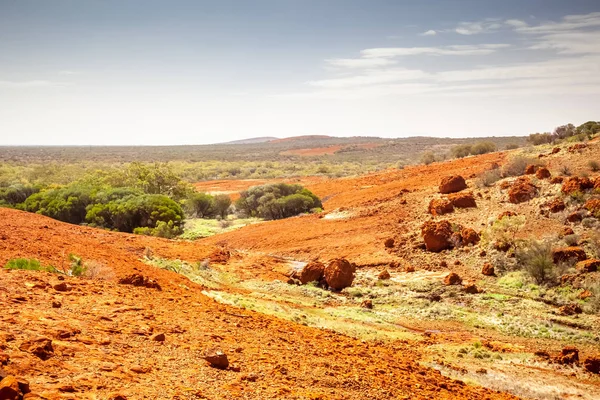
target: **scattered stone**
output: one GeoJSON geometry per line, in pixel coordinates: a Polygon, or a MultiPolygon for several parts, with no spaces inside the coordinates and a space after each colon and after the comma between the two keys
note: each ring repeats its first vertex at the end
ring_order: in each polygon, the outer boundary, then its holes
{"type": "Polygon", "coordinates": [[[140,374],[145,374],[151,371],[151,367],[149,367],[138,365],[134,365],[129,368],[130,370],[131,371],[140,374]]]}
{"type": "Polygon", "coordinates": [[[362,301],[361,306],[363,308],[372,309],[373,307],[372,301],[368,299],[366,299],[362,301]]]}
{"type": "Polygon", "coordinates": [[[566,316],[576,315],[577,314],[581,314],[582,310],[580,306],[576,304],[569,304],[567,305],[561,306],[559,309],[559,314],[566,316]]]}
{"type": "Polygon", "coordinates": [[[577,192],[582,192],[588,189],[592,189],[594,186],[593,182],[587,177],[569,177],[563,183],[561,190],[564,194],[569,194],[577,192]]]}
{"type": "Polygon", "coordinates": [[[541,179],[547,179],[551,177],[551,173],[550,172],[547,168],[543,167],[541,167],[535,172],[536,178],[541,179]]]}
{"type": "Polygon", "coordinates": [[[579,353],[578,349],[572,346],[568,346],[563,348],[559,356],[555,357],[554,361],[560,364],[566,365],[570,364],[574,364],[579,362],[579,353]]]}
{"type": "Polygon", "coordinates": [[[300,272],[295,274],[300,282],[301,284],[305,284],[316,281],[318,282],[323,278],[325,268],[324,264],[318,261],[313,261],[305,265],[300,272]]]}
{"type": "Polygon", "coordinates": [[[565,210],[566,206],[564,202],[561,198],[556,198],[545,205],[549,208],[550,212],[555,213],[565,210]]]}
{"type": "Polygon", "coordinates": [[[578,298],[583,300],[593,296],[593,295],[590,291],[586,289],[587,290],[582,291],[578,296],[578,298]]]}
{"type": "Polygon", "coordinates": [[[548,352],[541,350],[537,350],[539,351],[534,352],[534,355],[541,358],[548,359],[550,358],[550,356],[548,352]]]}
{"type": "Polygon", "coordinates": [[[384,245],[387,248],[393,248],[395,243],[395,240],[393,238],[389,238],[385,240],[384,245]]]}
{"type": "Polygon", "coordinates": [[[410,273],[415,272],[415,270],[414,266],[410,265],[409,265],[405,267],[405,272],[410,273]]]}
{"type": "Polygon", "coordinates": [[[451,201],[447,199],[432,199],[429,204],[428,208],[428,212],[434,216],[447,214],[454,212],[454,207],[451,201]]]}
{"type": "Polygon", "coordinates": [[[52,287],[57,291],[64,292],[69,291],[73,288],[70,285],[63,281],[55,284],[52,287]]]}
{"type": "Polygon", "coordinates": [[[229,366],[229,362],[226,354],[222,350],[212,348],[214,349],[209,349],[205,351],[204,359],[208,362],[214,367],[220,369],[225,369],[229,366]]]}
{"type": "Polygon", "coordinates": [[[19,347],[20,351],[25,351],[33,354],[42,360],[46,360],[52,356],[54,351],[51,340],[44,337],[28,340],[23,342],[19,347]]]}
{"type": "Polygon", "coordinates": [[[600,267],[600,260],[596,259],[590,259],[582,261],[581,261],[576,264],[576,268],[579,272],[584,273],[596,272],[600,267]]]}
{"type": "Polygon", "coordinates": [[[252,373],[245,375],[241,377],[241,381],[242,380],[250,382],[256,382],[258,378],[258,377],[255,373],[252,373]]]}
{"type": "Polygon", "coordinates": [[[152,289],[162,290],[160,285],[154,280],[139,274],[133,274],[126,277],[119,279],[118,283],[121,284],[133,285],[134,286],[139,287],[154,288],[152,289]]]}
{"type": "Polygon", "coordinates": [[[109,398],[109,400],[128,400],[126,396],[122,394],[116,393],[118,394],[112,394],[109,398]]]}
{"type": "Polygon", "coordinates": [[[573,235],[574,233],[573,229],[567,226],[565,226],[562,231],[562,235],[564,236],[573,235]]]}
{"type": "Polygon", "coordinates": [[[569,147],[568,148],[568,152],[574,153],[575,152],[580,151],[589,147],[588,144],[584,143],[577,143],[569,147]]]}
{"type": "Polygon", "coordinates": [[[591,212],[593,215],[600,216],[600,199],[588,199],[584,205],[584,208],[591,212]]]}
{"type": "Polygon", "coordinates": [[[331,261],[324,270],[324,277],[326,282],[329,287],[335,290],[341,290],[352,285],[354,278],[354,274],[356,270],[356,266],[353,264],[342,258],[331,261]]]}
{"type": "Polygon", "coordinates": [[[588,357],[584,362],[584,368],[588,371],[595,374],[600,374],[600,357],[588,357]]]}
{"type": "Polygon", "coordinates": [[[497,219],[500,220],[501,220],[505,217],[512,217],[517,216],[517,213],[516,213],[512,211],[504,211],[499,215],[497,219]]]}
{"type": "Polygon", "coordinates": [[[493,245],[494,249],[503,252],[508,252],[512,246],[510,242],[497,240],[498,241],[495,241],[493,245]]]}
{"type": "Polygon", "coordinates": [[[464,228],[461,230],[461,234],[462,244],[466,246],[469,245],[475,245],[480,242],[480,238],[479,234],[472,229],[470,228],[464,228]]]}
{"type": "Polygon", "coordinates": [[[0,382],[0,399],[5,400],[19,400],[23,397],[19,387],[17,379],[14,376],[10,375],[3,378],[0,382]]]}
{"type": "Polygon", "coordinates": [[[231,258],[231,254],[230,251],[222,247],[218,247],[220,248],[217,248],[210,254],[209,259],[211,263],[220,264],[226,264],[229,260],[231,258]]]}
{"type": "Polygon", "coordinates": [[[452,225],[447,220],[436,222],[428,221],[422,226],[421,231],[426,247],[427,251],[438,252],[451,248],[452,244],[450,240],[452,236],[452,225]]]}
{"type": "Polygon", "coordinates": [[[166,337],[164,333],[158,333],[160,334],[155,334],[152,338],[153,341],[164,342],[166,339],[166,337]]]}
{"type": "Polygon", "coordinates": [[[467,294],[476,294],[481,293],[481,291],[475,284],[471,283],[464,286],[463,289],[467,294]]]}
{"type": "Polygon", "coordinates": [[[528,175],[535,174],[538,167],[538,166],[530,164],[531,165],[527,165],[525,169],[525,174],[528,175]]]}
{"type": "Polygon", "coordinates": [[[448,198],[453,206],[457,208],[473,208],[477,207],[476,201],[474,197],[472,192],[468,192],[466,193],[459,193],[449,194],[448,198]]]}
{"type": "Polygon", "coordinates": [[[391,277],[390,273],[386,270],[384,270],[378,274],[378,279],[383,280],[387,280],[391,278],[391,277]]]}
{"type": "Polygon", "coordinates": [[[482,274],[486,276],[495,276],[495,268],[491,264],[486,262],[483,266],[482,269],[482,274]]]}
{"type": "Polygon", "coordinates": [[[61,392],[68,393],[72,393],[76,392],[76,390],[74,386],[70,384],[66,384],[68,385],[63,385],[57,388],[61,392]]]}
{"type": "Polygon", "coordinates": [[[561,176],[554,176],[550,181],[551,184],[562,184],[564,180],[565,179],[561,176]]]}
{"type": "Polygon", "coordinates": [[[440,184],[439,189],[440,193],[445,194],[453,193],[458,192],[467,188],[466,182],[462,176],[458,175],[454,176],[448,176],[443,178],[440,184]]]}
{"type": "Polygon", "coordinates": [[[55,300],[53,301],[52,302],[52,308],[60,308],[62,307],[62,303],[59,301],[55,300]]]}
{"type": "Polygon", "coordinates": [[[551,154],[556,154],[560,152],[561,150],[560,148],[556,147],[552,149],[551,154]]]}
{"type": "Polygon", "coordinates": [[[552,253],[553,259],[555,264],[559,264],[561,262],[568,262],[572,260],[581,261],[586,260],[587,256],[583,248],[579,247],[567,247],[563,248],[552,249],[552,253]]]}
{"type": "Polygon", "coordinates": [[[462,278],[457,274],[453,272],[452,272],[446,276],[444,280],[444,284],[448,286],[451,285],[460,285],[462,282],[462,278]]]}
{"type": "Polygon", "coordinates": [[[537,194],[538,189],[530,180],[528,177],[520,177],[512,184],[508,192],[510,202],[517,204],[528,201],[534,198],[537,194]]]}

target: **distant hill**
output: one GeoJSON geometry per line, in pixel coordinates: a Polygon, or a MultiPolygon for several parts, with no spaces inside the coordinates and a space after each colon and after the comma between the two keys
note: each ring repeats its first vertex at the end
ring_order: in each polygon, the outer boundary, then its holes
{"type": "Polygon", "coordinates": [[[279,140],[279,138],[275,137],[256,137],[254,138],[243,139],[222,143],[223,144],[253,144],[262,143],[279,140]]]}

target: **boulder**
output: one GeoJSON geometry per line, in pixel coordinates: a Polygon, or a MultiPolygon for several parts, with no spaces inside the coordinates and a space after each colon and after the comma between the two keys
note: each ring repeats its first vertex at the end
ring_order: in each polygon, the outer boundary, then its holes
{"type": "Polygon", "coordinates": [[[527,165],[525,169],[525,174],[528,175],[535,174],[538,167],[538,166],[530,164],[531,165],[527,165]]]}
{"type": "Polygon", "coordinates": [[[508,192],[509,197],[509,201],[516,204],[528,201],[534,198],[537,194],[537,187],[532,183],[528,177],[521,177],[516,180],[511,186],[508,192]]]}
{"type": "Polygon", "coordinates": [[[558,248],[552,250],[552,256],[555,264],[562,262],[568,262],[573,260],[580,261],[586,260],[587,256],[583,248],[573,246],[571,247],[558,248]]]}
{"type": "Polygon", "coordinates": [[[446,276],[444,280],[444,285],[448,285],[446,286],[453,285],[460,285],[462,282],[462,278],[457,274],[453,272],[452,272],[446,276]]]}
{"type": "Polygon", "coordinates": [[[581,151],[584,149],[588,148],[588,144],[584,143],[578,143],[568,147],[568,152],[574,153],[575,152],[581,151]]]}
{"type": "Polygon", "coordinates": [[[205,351],[204,358],[212,366],[219,369],[226,369],[229,365],[228,357],[222,350],[213,348],[205,351]]]}
{"type": "Polygon", "coordinates": [[[560,315],[569,316],[582,313],[582,309],[579,305],[575,304],[566,304],[568,305],[561,306],[559,309],[559,313],[560,315]]]}
{"type": "Polygon", "coordinates": [[[562,184],[564,180],[565,179],[561,176],[554,176],[550,181],[551,184],[562,184]]]}
{"type": "Polygon", "coordinates": [[[428,208],[428,212],[434,216],[438,215],[442,215],[451,213],[455,210],[451,201],[447,199],[432,199],[429,204],[428,208]]]}
{"type": "Polygon", "coordinates": [[[600,199],[590,199],[585,202],[584,207],[586,209],[595,216],[600,216],[600,199]]]}
{"type": "Polygon", "coordinates": [[[371,300],[367,299],[366,299],[362,301],[361,306],[362,308],[371,309],[373,308],[373,304],[371,300]]]}
{"type": "Polygon", "coordinates": [[[586,289],[587,290],[583,290],[578,296],[579,299],[584,300],[593,296],[592,292],[586,289]]]}
{"type": "Polygon", "coordinates": [[[445,194],[453,193],[458,192],[467,188],[465,180],[462,176],[458,175],[454,176],[448,176],[443,178],[440,184],[439,189],[440,193],[445,194]]]}
{"type": "Polygon", "coordinates": [[[565,365],[570,364],[574,364],[579,362],[579,353],[578,349],[572,346],[567,346],[561,350],[561,354],[554,359],[557,363],[565,365]]]}
{"type": "Polygon", "coordinates": [[[547,179],[551,177],[551,173],[550,172],[547,168],[543,167],[541,167],[535,172],[536,178],[541,179],[547,179]]]}
{"type": "Polygon", "coordinates": [[[0,382],[0,400],[21,400],[22,396],[17,379],[13,376],[10,375],[3,378],[0,382]]]}
{"type": "Polygon", "coordinates": [[[313,261],[304,266],[302,270],[297,274],[297,278],[301,284],[305,284],[316,281],[319,282],[322,278],[324,274],[325,266],[324,264],[318,261],[313,261]]]}
{"type": "Polygon", "coordinates": [[[569,194],[577,192],[582,192],[589,189],[592,189],[594,186],[593,182],[587,177],[571,177],[566,179],[563,183],[561,190],[564,194],[569,194]]]}
{"type": "Polygon", "coordinates": [[[427,251],[438,252],[453,247],[450,240],[453,233],[451,223],[445,220],[438,222],[428,221],[421,227],[421,232],[427,251]]]}
{"type": "Polygon", "coordinates": [[[480,238],[479,234],[472,229],[470,228],[463,228],[461,231],[461,235],[462,243],[464,246],[471,245],[476,245],[480,240],[480,238]]]}
{"type": "Polygon", "coordinates": [[[391,277],[390,273],[386,270],[384,270],[378,275],[378,279],[383,280],[387,280],[391,278],[391,277]]]}
{"type": "Polygon", "coordinates": [[[574,211],[567,216],[567,221],[570,222],[574,223],[582,221],[583,218],[582,217],[581,213],[577,211],[574,211]]]}
{"type": "Polygon", "coordinates": [[[576,268],[579,272],[584,273],[596,272],[600,267],[600,260],[596,259],[590,259],[586,260],[580,261],[576,264],[576,268]]]}
{"type": "Polygon", "coordinates": [[[352,285],[356,269],[355,265],[342,258],[331,261],[324,270],[324,277],[326,282],[329,287],[335,290],[341,290],[352,285]]]}
{"type": "Polygon", "coordinates": [[[44,337],[40,337],[38,338],[32,339],[22,342],[19,348],[22,351],[28,352],[36,356],[42,360],[47,360],[52,356],[54,351],[52,343],[52,340],[44,337]]]}
{"type": "Polygon", "coordinates": [[[548,203],[546,205],[552,213],[556,213],[565,210],[566,206],[564,202],[561,198],[556,198],[554,199],[548,203]]]}
{"type": "Polygon", "coordinates": [[[563,236],[573,235],[574,233],[573,229],[567,226],[564,226],[562,232],[561,232],[563,236]]]}
{"type": "Polygon", "coordinates": [[[448,198],[452,205],[457,208],[473,208],[477,207],[475,199],[472,192],[465,193],[459,193],[449,194],[448,198]]]}
{"type": "Polygon", "coordinates": [[[482,268],[482,274],[486,276],[495,276],[495,270],[494,266],[489,263],[484,263],[483,267],[482,268]]]}
{"type": "Polygon", "coordinates": [[[595,374],[600,374],[600,357],[588,357],[584,362],[584,368],[589,372],[595,374]]]}
{"type": "Polygon", "coordinates": [[[393,238],[389,238],[385,240],[384,245],[387,248],[393,248],[395,243],[395,240],[393,238]]]}
{"type": "Polygon", "coordinates": [[[231,254],[229,250],[228,250],[224,248],[220,247],[218,248],[217,248],[210,254],[209,259],[211,263],[220,264],[226,264],[229,260],[231,258],[231,254]]]}
{"type": "Polygon", "coordinates": [[[556,147],[552,149],[551,154],[556,154],[560,152],[561,150],[560,148],[556,147]]]}
{"type": "Polygon", "coordinates": [[[468,294],[476,294],[481,293],[481,291],[475,284],[471,283],[470,284],[466,284],[463,288],[464,292],[468,294]]]}
{"type": "Polygon", "coordinates": [[[517,213],[516,213],[512,211],[505,211],[498,215],[497,219],[500,220],[504,218],[505,217],[510,217],[517,216],[517,213]]]}

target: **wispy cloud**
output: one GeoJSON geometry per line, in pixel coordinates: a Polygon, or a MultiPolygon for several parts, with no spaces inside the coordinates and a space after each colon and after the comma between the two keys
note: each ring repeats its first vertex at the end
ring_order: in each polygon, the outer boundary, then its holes
{"type": "Polygon", "coordinates": [[[429,30],[427,31],[426,31],[422,33],[421,32],[421,36],[433,36],[437,35],[437,31],[435,30],[429,30]]]}
{"type": "Polygon", "coordinates": [[[370,68],[386,66],[391,65],[396,63],[396,61],[385,58],[356,58],[352,59],[331,59],[325,60],[327,64],[334,67],[347,68],[370,68]]]}
{"type": "Polygon", "coordinates": [[[495,31],[503,27],[502,23],[495,19],[489,19],[484,21],[474,22],[462,22],[458,24],[454,31],[459,34],[464,35],[472,35],[486,33],[495,31]]]}
{"type": "Polygon", "coordinates": [[[388,58],[421,55],[431,55],[435,56],[450,55],[460,56],[477,55],[485,55],[493,53],[500,49],[510,47],[510,44],[482,44],[478,45],[454,45],[442,47],[410,47],[388,48],[376,48],[366,49],[361,51],[361,56],[365,58],[388,58]]]}
{"type": "Polygon", "coordinates": [[[64,84],[62,83],[45,80],[40,80],[18,81],[14,81],[0,80],[0,87],[9,88],[32,88],[39,87],[60,86],[64,84]]]}
{"type": "Polygon", "coordinates": [[[342,88],[371,85],[376,85],[394,82],[405,81],[412,81],[425,78],[428,74],[420,70],[398,69],[389,69],[387,70],[374,70],[358,75],[353,76],[313,81],[309,81],[308,84],[315,87],[330,88],[342,88]]]}

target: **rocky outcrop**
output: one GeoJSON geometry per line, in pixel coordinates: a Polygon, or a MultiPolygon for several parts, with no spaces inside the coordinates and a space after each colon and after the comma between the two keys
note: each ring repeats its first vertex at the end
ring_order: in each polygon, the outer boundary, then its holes
{"type": "Polygon", "coordinates": [[[599,268],[600,270],[600,260],[596,259],[589,259],[587,260],[579,261],[576,265],[576,269],[581,273],[589,273],[598,271],[599,268]]]}
{"type": "Polygon", "coordinates": [[[451,285],[460,285],[462,282],[462,278],[457,274],[453,272],[452,272],[446,276],[444,280],[444,285],[450,286],[451,285]]]}
{"type": "Polygon", "coordinates": [[[472,192],[467,192],[465,193],[456,193],[448,195],[448,199],[454,207],[459,208],[473,208],[477,207],[476,201],[474,197],[472,192]]]}
{"type": "Polygon", "coordinates": [[[572,247],[559,248],[552,250],[552,255],[554,263],[557,264],[563,262],[569,262],[574,260],[577,261],[582,261],[587,259],[587,256],[584,250],[580,247],[576,247],[572,246],[572,247]]]}
{"type": "Polygon", "coordinates": [[[453,233],[452,226],[448,221],[444,220],[439,222],[429,221],[422,226],[421,231],[427,251],[438,252],[452,247],[451,238],[453,233]]]}
{"type": "Polygon", "coordinates": [[[594,187],[594,183],[590,179],[586,177],[571,177],[566,179],[563,183],[561,190],[563,194],[569,194],[577,192],[581,192],[585,191],[594,187]]]}
{"type": "Polygon", "coordinates": [[[495,276],[495,270],[494,266],[489,263],[484,263],[483,267],[482,268],[482,274],[486,276],[495,276]]]}
{"type": "Polygon", "coordinates": [[[546,205],[552,213],[556,213],[565,210],[566,206],[564,202],[561,198],[556,198],[554,199],[548,203],[546,205]]]}
{"type": "Polygon", "coordinates": [[[301,284],[305,284],[316,281],[318,282],[322,279],[324,275],[325,265],[322,263],[317,261],[313,261],[304,266],[300,272],[295,273],[293,277],[299,280],[301,284]]]}
{"type": "Polygon", "coordinates": [[[434,215],[434,216],[447,214],[453,212],[454,210],[453,204],[449,200],[445,199],[432,199],[429,204],[428,210],[430,214],[434,215]]]}
{"type": "Polygon", "coordinates": [[[161,290],[161,286],[154,280],[145,276],[138,274],[133,274],[120,279],[118,280],[119,284],[134,285],[132,286],[151,288],[161,290]]]}
{"type": "Polygon", "coordinates": [[[538,169],[537,170],[535,173],[536,178],[541,179],[547,179],[551,177],[551,174],[549,170],[545,167],[542,167],[538,169]]]}
{"type": "Polygon", "coordinates": [[[534,198],[537,194],[537,187],[532,183],[528,177],[521,177],[516,180],[511,186],[508,192],[510,202],[516,204],[528,201],[534,198]]]}
{"type": "Polygon", "coordinates": [[[480,237],[479,234],[472,229],[470,228],[463,228],[460,233],[463,245],[475,245],[480,241],[480,237]]]}

